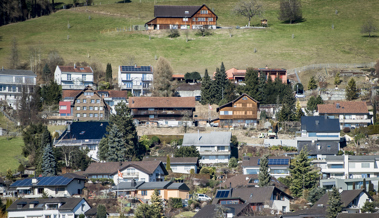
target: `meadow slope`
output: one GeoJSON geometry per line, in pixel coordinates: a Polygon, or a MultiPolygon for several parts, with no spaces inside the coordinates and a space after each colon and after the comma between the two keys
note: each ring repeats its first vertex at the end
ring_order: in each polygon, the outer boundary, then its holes
{"type": "MultiPolygon", "coordinates": [[[[215,30],[213,35],[208,37],[197,37],[192,30],[190,36],[190,41],[186,43],[184,35],[175,39],[169,39],[165,31],[153,31],[151,41],[146,31],[124,32],[114,32],[99,33],[104,30],[119,28],[128,28],[132,25],[143,24],[153,18],[154,0],[133,1],[126,3],[113,3],[109,1],[95,0],[95,6],[58,11],[52,15],[0,27],[0,65],[7,67],[13,37],[17,37],[21,58],[25,62],[29,61],[29,47],[42,47],[42,58],[46,58],[48,51],[55,49],[59,51],[67,62],[85,61],[89,63],[95,62],[102,63],[105,69],[106,63],[111,63],[115,74],[118,65],[127,63],[130,56],[134,54],[137,65],[156,65],[156,57],[163,56],[170,61],[176,73],[181,73],[196,71],[203,73],[205,68],[212,72],[224,62],[226,68],[244,68],[248,66],[259,67],[275,67],[292,68],[315,63],[351,63],[372,62],[379,58],[379,37],[367,37],[360,33],[360,27],[367,19],[379,20],[379,15],[376,10],[379,6],[379,1],[375,0],[358,1],[352,0],[302,0],[304,22],[291,25],[282,23],[278,21],[279,0],[268,0],[264,1],[265,10],[264,17],[268,19],[269,27],[263,30],[250,29],[252,30],[233,29],[233,37],[229,37],[228,31],[221,29],[215,30]],[[69,21],[71,28],[66,28],[69,21]]],[[[247,19],[233,15],[231,11],[238,0],[158,0],[155,4],[190,5],[198,5],[205,4],[214,9],[219,18],[218,26],[243,26],[247,24],[247,19]]],[[[261,18],[253,18],[253,24],[257,24],[261,18]]]]}

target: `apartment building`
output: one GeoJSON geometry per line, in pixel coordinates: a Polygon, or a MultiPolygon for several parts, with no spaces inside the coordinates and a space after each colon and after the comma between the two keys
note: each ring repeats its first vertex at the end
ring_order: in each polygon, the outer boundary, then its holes
{"type": "MultiPolygon", "coordinates": [[[[289,169],[290,167],[290,157],[269,157],[268,159],[268,163],[270,175],[276,178],[285,177],[290,175],[289,169]]],[[[259,174],[260,164],[260,158],[258,157],[251,157],[245,156],[243,159],[242,166],[243,170],[243,174],[247,175],[252,174],[259,174]]]]}
{"type": "Polygon", "coordinates": [[[153,78],[153,67],[151,66],[140,66],[134,65],[136,66],[119,66],[118,69],[118,84],[120,89],[130,91],[133,95],[137,97],[146,95],[150,93],[150,88],[152,84],[153,78]]]}
{"type": "Polygon", "coordinates": [[[57,66],[55,71],[54,76],[55,81],[57,84],[62,86],[62,90],[69,89],[83,89],[87,86],[93,86],[94,81],[93,78],[93,71],[91,67],[76,66],[74,63],[74,66],[57,66]]]}
{"type": "Polygon", "coordinates": [[[18,108],[18,102],[21,98],[23,90],[24,88],[27,95],[33,93],[33,89],[36,84],[36,77],[38,76],[31,71],[27,70],[20,70],[6,69],[2,68],[0,71],[0,101],[5,101],[10,106],[14,108],[18,108]]]}
{"type": "Polygon", "coordinates": [[[195,146],[199,152],[201,156],[199,162],[203,164],[218,163],[228,163],[231,155],[231,148],[230,144],[231,138],[231,132],[212,132],[210,133],[205,133],[185,134],[183,140],[182,146],[195,146]]]}

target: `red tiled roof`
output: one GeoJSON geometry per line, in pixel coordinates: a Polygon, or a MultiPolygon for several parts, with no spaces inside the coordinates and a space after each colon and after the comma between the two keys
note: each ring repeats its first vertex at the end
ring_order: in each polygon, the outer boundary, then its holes
{"type": "Polygon", "coordinates": [[[195,108],[195,97],[130,97],[129,100],[129,108],[133,109],[140,108],[195,108]]]}
{"type": "Polygon", "coordinates": [[[343,101],[339,102],[335,102],[332,104],[319,104],[318,107],[319,114],[369,114],[366,102],[362,101],[347,101],[341,102],[343,101]],[[337,108],[337,104],[339,104],[339,108],[337,108]]]}
{"type": "Polygon", "coordinates": [[[68,97],[75,97],[83,90],[62,90],[62,99],[64,99],[68,97]]]}
{"type": "Polygon", "coordinates": [[[184,75],[178,75],[180,74],[176,75],[172,75],[172,78],[184,78],[184,75]]]}
{"type": "Polygon", "coordinates": [[[87,67],[79,66],[76,67],[72,66],[58,66],[62,72],[70,72],[87,73],[93,73],[93,69],[92,71],[91,67],[87,67]]]}
{"type": "Polygon", "coordinates": [[[127,93],[128,95],[127,91],[110,90],[109,90],[100,90],[97,92],[107,92],[109,97],[123,97],[127,99],[128,98],[127,93]]]}

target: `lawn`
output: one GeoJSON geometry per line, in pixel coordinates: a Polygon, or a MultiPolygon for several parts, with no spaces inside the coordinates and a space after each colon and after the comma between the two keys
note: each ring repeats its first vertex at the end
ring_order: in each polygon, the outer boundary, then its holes
{"type": "Polygon", "coordinates": [[[197,212],[188,211],[184,212],[183,212],[173,217],[176,218],[189,218],[193,217],[196,213],[197,212]]]}
{"type": "Polygon", "coordinates": [[[15,157],[16,156],[20,156],[22,151],[23,142],[22,137],[16,137],[9,140],[8,141],[6,137],[0,137],[0,173],[4,175],[8,169],[10,169],[14,170],[18,168],[19,164],[19,163],[15,157]]]}
{"type": "MultiPolygon", "coordinates": [[[[114,32],[115,28],[128,28],[132,25],[141,25],[153,18],[153,0],[134,1],[127,3],[115,3],[111,1],[95,0],[95,6],[58,11],[52,15],[0,27],[0,63],[7,66],[11,45],[12,37],[17,37],[21,59],[25,62],[29,62],[29,47],[40,47],[42,51],[42,58],[46,58],[49,51],[54,49],[59,51],[67,63],[85,61],[89,63],[95,62],[102,63],[105,70],[106,63],[111,63],[113,68],[113,74],[117,75],[117,66],[129,62],[128,57],[135,56],[135,62],[139,65],[156,65],[156,57],[163,56],[171,62],[175,73],[180,74],[193,71],[199,71],[202,75],[206,68],[212,73],[223,61],[226,68],[266,67],[280,67],[289,69],[311,64],[324,63],[353,63],[372,62],[379,58],[379,37],[366,37],[360,33],[360,27],[368,19],[379,20],[379,14],[375,12],[379,5],[379,1],[375,0],[358,1],[352,0],[308,0],[302,1],[304,22],[292,25],[280,23],[277,18],[279,4],[279,0],[264,0],[265,10],[263,17],[268,19],[269,27],[263,30],[253,29],[249,30],[233,29],[233,37],[229,37],[229,32],[224,29],[213,30],[213,36],[205,37],[195,36],[195,31],[190,32],[190,41],[186,43],[184,35],[171,40],[164,31],[153,31],[151,41],[146,31],[124,32],[114,32]],[[105,30],[111,30],[110,32],[100,33],[105,30]],[[69,22],[71,28],[67,28],[69,22]]],[[[219,17],[218,26],[243,26],[247,25],[247,19],[233,15],[231,10],[238,0],[155,0],[156,4],[191,5],[207,4],[219,17]]],[[[257,24],[260,18],[253,18],[253,24],[257,24]]]]}

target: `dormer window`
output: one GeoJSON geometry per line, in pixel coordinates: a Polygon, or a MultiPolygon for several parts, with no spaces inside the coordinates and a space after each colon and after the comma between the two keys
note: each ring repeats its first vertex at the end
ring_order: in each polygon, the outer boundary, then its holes
{"type": "Polygon", "coordinates": [[[189,14],[189,11],[185,11],[185,14],[189,14]]]}

